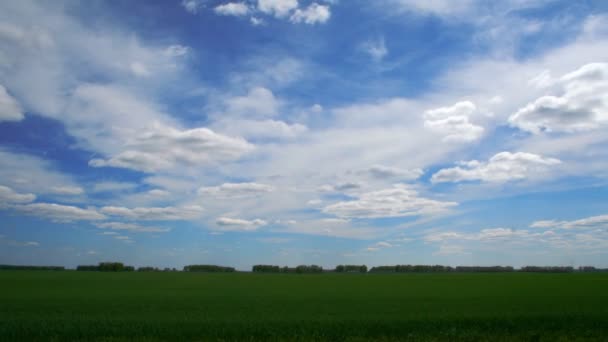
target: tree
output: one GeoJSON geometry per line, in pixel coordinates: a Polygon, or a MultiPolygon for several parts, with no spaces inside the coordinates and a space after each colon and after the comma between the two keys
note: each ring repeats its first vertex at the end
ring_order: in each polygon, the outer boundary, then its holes
{"type": "Polygon", "coordinates": [[[184,266],[183,270],[186,272],[211,272],[216,273],[235,272],[236,270],[232,267],[226,267],[214,265],[186,265],[188,266],[184,266]]]}

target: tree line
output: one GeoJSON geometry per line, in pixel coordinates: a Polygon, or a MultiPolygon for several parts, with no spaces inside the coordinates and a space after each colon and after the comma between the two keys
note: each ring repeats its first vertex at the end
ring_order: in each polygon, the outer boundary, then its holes
{"type": "Polygon", "coordinates": [[[40,266],[20,265],[0,265],[0,270],[27,270],[48,271],[63,271],[66,269],[62,266],[40,266]]]}
{"type": "MultiPolygon", "coordinates": [[[[536,273],[562,273],[585,272],[608,272],[607,268],[598,268],[591,266],[581,266],[576,268],[571,266],[526,266],[516,269],[510,266],[455,266],[457,267],[438,265],[403,265],[375,266],[370,269],[365,265],[339,265],[332,269],[325,269],[317,265],[301,265],[294,267],[261,264],[252,266],[251,271],[255,273],[283,273],[306,274],[315,274],[331,272],[338,273],[455,273],[527,272],[536,273]]],[[[178,272],[176,268],[160,268],[148,266],[136,268],[119,262],[101,262],[96,265],[80,265],[76,267],[76,271],[117,272],[178,272]]],[[[202,264],[198,265],[185,265],[181,271],[186,272],[227,273],[237,272],[234,267],[202,264]]],[[[67,269],[62,266],[4,265],[0,265],[0,270],[27,270],[50,271],[63,271],[67,269]]]]}

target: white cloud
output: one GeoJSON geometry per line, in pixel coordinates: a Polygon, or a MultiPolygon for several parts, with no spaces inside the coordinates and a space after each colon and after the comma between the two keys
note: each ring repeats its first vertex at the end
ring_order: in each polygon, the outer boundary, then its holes
{"type": "Polygon", "coordinates": [[[34,201],[37,197],[33,194],[21,194],[16,192],[12,189],[6,186],[0,185],[0,208],[4,204],[27,203],[34,201]]]}
{"type": "Polygon", "coordinates": [[[94,159],[89,162],[90,167],[109,167],[127,168],[147,172],[171,169],[179,166],[184,167],[190,167],[222,161],[228,161],[237,159],[254,148],[251,144],[240,138],[234,138],[218,134],[206,128],[198,128],[186,130],[180,130],[169,127],[156,126],[154,130],[141,134],[130,141],[125,146],[126,150],[106,160],[102,159],[94,159]]]}
{"type": "Polygon", "coordinates": [[[382,61],[385,56],[389,53],[385,43],[384,36],[374,40],[369,40],[365,42],[361,45],[361,50],[367,54],[371,57],[373,61],[378,62],[382,61]]]}
{"type": "Polygon", "coordinates": [[[432,243],[452,241],[456,240],[463,241],[473,241],[488,242],[488,243],[500,241],[511,240],[516,241],[528,239],[534,239],[544,236],[539,233],[531,233],[527,230],[516,230],[509,228],[489,228],[487,229],[482,229],[481,231],[468,233],[464,232],[455,232],[451,231],[445,232],[439,232],[428,234],[423,237],[424,241],[432,243]]]}
{"type": "Polygon", "coordinates": [[[450,0],[386,0],[377,2],[390,12],[401,11],[406,11],[423,15],[433,15],[445,18],[454,18],[464,21],[472,21],[485,19],[492,14],[508,14],[514,11],[529,8],[541,6],[555,0],[504,0],[488,6],[487,2],[480,0],[461,0],[456,4],[450,0]]]}
{"type": "Polygon", "coordinates": [[[139,62],[132,62],[130,65],[131,72],[136,76],[141,77],[146,77],[151,75],[151,73],[149,70],[143,63],[139,62]]]}
{"type": "Polygon", "coordinates": [[[85,221],[94,221],[106,219],[106,216],[98,212],[96,209],[92,208],[83,209],[78,207],[63,205],[52,203],[33,203],[23,205],[15,206],[15,209],[20,212],[33,216],[49,219],[53,221],[60,222],[85,221]]]}
{"type": "Polygon", "coordinates": [[[105,181],[107,182],[102,182],[96,183],[93,187],[93,192],[97,193],[110,192],[115,192],[131,190],[135,189],[137,187],[137,183],[105,181]]]}
{"type": "Polygon", "coordinates": [[[176,44],[170,46],[165,49],[165,54],[170,57],[181,57],[186,55],[190,52],[190,48],[186,46],[176,44]]]}
{"type": "Polygon", "coordinates": [[[9,186],[14,190],[20,192],[26,192],[39,194],[56,194],[56,188],[66,188],[73,189],[80,188],[71,177],[57,171],[52,163],[37,157],[25,154],[18,154],[0,149],[0,179],[5,186],[9,186]]]}
{"type": "Polygon", "coordinates": [[[107,206],[100,209],[101,213],[111,216],[117,216],[132,220],[168,221],[189,220],[198,219],[201,215],[203,210],[202,207],[193,205],[194,206],[170,207],[141,207],[131,208],[111,206],[107,206]]]}
{"type": "Polygon", "coordinates": [[[417,179],[424,174],[423,170],[419,169],[403,169],[381,165],[374,165],[367,170],[373,177],[381,179],[388,179],[397,178],[401,180],[413,180],[417,179]]]}
{"type": "Polygon", "coordinates": [[[227,99],[225,103],[228,114],[233,115],[246,117],[250,119],[256,117],[260,118],[276,116],[281,103],[273,94],[269,89],[261,87],[256,87],[251,89],[246,96],[240,96],[227,99]]]}
{"type": "Polygon", "coordinates": [[[562,162],[557,159],[541,156],[536,154],[521,152],[514,153],[508,152],[502,152],[495,155],[486,163],[475,160],[460,163],[458,167],[443,169],[434,174],[431,179],[432,183],[450,182],[473,181],[477,180],[485,182],[505,182],[513,180],[519,180],[538,176],[545,173],[550,167],[558,165],[562,162]]]}
{"type": "Polygon", "coordinates": [[[353,239],[359,239],[368,240],[376,238],[380,234],[385,233],[383,229],[374,227],[374,228],[363,226],[357,226],[348,220],[324,219],[312,219],[308,220],[299,220],[293,224],[286,225],[272,230],[280,233],[303,234],[321,236],[329,236],[353,239]]]}
{"type": "Polygon", "coordinates": [[[80,195],[84,193],[84,191],[81,187],[75,186],[53,186],[52,188],[51,186],[51,191],[56,194],[63,195],[80,195]]]}
{"type": "Polygon", "coordinates": [[[221,217],[216,220],[216,224],[221,227],[222,230],[237,231],[252,231],[256,230],[260,227],[269,224],[265,220],[259,219],[249,220],[225,217],[221,217]]]}
{"type": "Polygon", "coordinates": [[[480,138],[484,131],[483,127],[471,123],[469,120],[471,116],[477,109],[475,105],[469,101],[462,101],[450,107],[444,107],[431,110],[425,112],[425,127],[444,136],[443,140],[447,142],[455,142],[462,141],[467,142],[476,140],[480,138]]]}
{"type": "Polygon", "coordinates": [[[264,13],[272,15],[279,18],[285,17],[292,11],[298,7],[298,0],[258,0],[257,4],[258,10],[264,13]]]}
{"type": "Polygon", "coordinates": [[[255,17],[252,16],[250,19],[251,24],[254,26],[260,26],[265,24],[265,21],[263,19],[255,17]]]}
{"type": "Polygon", "coordinates": [[[290,124],[283,121],[273,120],[258,120],[236,119],[217,120],[212,126],[214,130],[226,134],[240,136],[246,139],[257,139],[261,138],[272,139],[293,139],[308,131],[308,128],[304,125],[298,123],[290,124]]]}
{"type": "Polygon", "coordinates": [[[363,184],[356,182],[343,182],[335,185],[323,185],[318,188],[318,191],[323,192],[344,192],[355,191],[361,189],[363,186],[363,184]]]}
{"type": "MultiPolygon", "coordinates": [[[[425,14],[432,14],[442,16],[450,16],[469,11],[475,0],[462,0],[455,6],[452,0],[389,0],[385,2],[396,7],[399,9],[425,14]]],[[[396,8],[392,6],[388,8],[393,10],[396,8]]]]}
{"type": "Polygon", "coordinates": [[[128,236],[127,236],[118,235],[114,236],[114,239],[125,242],[126,243],[133,243],[134,241],[128,236]]]}
{"type": "Polygon", "coordinates": [[[393,245],[388,242],[384,241],[380,241],[382,242],[378,242],[371,246],[367,248],[366,249],[366,250],[372,252],[380,250],[380,249],[389,248],[393,247],[393,245]]]}
{"type": "Polygon", "coordinates": [[[6,244],[11,246],[26,247],[36,247],[40,246],[40,243],[36,241],[18,241],[10,239],[5,238],[3,235],[0,235],[0,243],[2,244],[6,244]]]}
{"type": "Polygon", "coordinates": [[[464,235],[460,233],[454,232],[438,232],[440,233],[435,233],[429,234],[424,237],[424,240],[428,242],[441,242],[447,240],[452,240],[463,239],[464,235]]]}
{"type": "Polygon", "coordinates": [[[324,23],[330,19],[331,15],[329,6],[324,5],[320,5],[317,3],[313,3],[304,9],[296,9],[292,16],[290,17],[290,21],[296,23],[305,23],[311,25],[319,23],[324,23]]]}
{"type": "Polygon", "coordinates": [[[206,0],[182,0],[181,4],[186,10],[187,11],[193,14],[197,14],[199,10],[204,7],[206,0]]]}
{"type": "Polygon", "coordinates": [[[608,63],[592,63],[585,65],[574,71],[563,76],[553,83],[563,91],[557,96],[549,95],[540,97],[519,110],[508,119],[511,125],[535,134],[543,132],[571,132],[595,129],[608,123],[608,63]]]}
{"type": "Polygon", "coordinates": [[[597,216],[589,217],[577,220],[569,221],[563,221],[549,220],[537,221],[530,225],[530,227],[535,228],[543,228],[566,229],[591,229],[604,228],[608,227],[608,215],[601,215],[597,216]]]}
{"type": "Polygon", "coordinates": [[[275,190],[272,186],[264,184],[249,182],[251,183],[226,183],[213,187],[203,187],[198,190],[198,194],[202,196],[211,196],[219,198],[240,198],[260,196],[261,195],[272,192],[275,190]]]}
{"type": "Polygon", "coordinates": [[[172,229],[166,228],[144,226],[132,223],[116,222],[106,222],[102,223],[96,223],[95,225],[100,228],[104,229],[119,230],[124,230],[134,232],[155,233],[159,233],[168,232],[172,229]]]}
{"type": "Polygon", "coordinates": [[[248,6],[244,3],[240,2],[232,2],[219,5],[214,8],[215,13],[220,15],[233,16],[244,16],[249,14],[250,10],[248,6]]]}
{"type": "Polygon", "coordinates": [[[4,86],[0,84],[0,122],[5,121],[19,121],[23,119],[24,115],[23,110],[19,104],[16,99],[9,94],[4,86]]]}
{"type": "Polygon", "coordinates": [[[420,197],[416,191],[402,185],[388,189],[361,194],[357,200],[339,202],[325,207],[322,212],[345,218],[370,218],[393,217],[428,215],[439,213],[444,211],[458,204],[453,202],[443,202],[420,197]]]}

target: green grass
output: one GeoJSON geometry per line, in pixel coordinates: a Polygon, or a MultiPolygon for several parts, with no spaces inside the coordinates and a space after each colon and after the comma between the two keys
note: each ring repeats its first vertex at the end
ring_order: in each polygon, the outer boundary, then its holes
{"type": "Polygon", "coordinates": [[[547,340],[608,340],[608,274],[443,274],[377,275],[335,274],[310,275],[149,273],[125,273],[5,271],[0,273],[0,340],[105,340],[110,341],[143,340],[149,341],[166,340],[350,340],[354,341],[375,340],[547,340]]]}

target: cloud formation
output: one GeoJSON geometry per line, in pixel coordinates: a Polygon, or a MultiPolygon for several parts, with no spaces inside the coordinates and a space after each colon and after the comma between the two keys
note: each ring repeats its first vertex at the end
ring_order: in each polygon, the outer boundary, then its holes
{"type": "Polygon", "coordinates": [[[483,127],[473,124],[469,120],[471,115],[475,113],[477,108],[471,101],[464,101],[457,103],[450,107],[443,107],[426,111],[424,115],[425,119],[424,123],[425,127],[444,136],[442,141],[449,142],[468,142],[476,140],[480,138],[484,131],[483,127]]]}
{"type": "Polygon", "coordinates": [[[416,191],[402,185],[398,185],[393,188],[365,193],[359,196],[357,200],[348,201],[344,201],[329,205],[324,208],[322,212],[344,218],[367,218],[398,217],[428,215],[437,214],[457,205],[455,202],[443,202],[421,197],[420,197],[416,191]]]}
{"type": "Polygon", "coordinates": [[[555,87],[561,90],[559,95],[549,95],[540,97],[519,110],[509,118],[510,125],[535,134],[546,132],[572,132],[593,130],[608,123],[608,63],[594,63],[585,65],[574,71],[563,76],[558,80],[554,82],[555,87]]]}
{"type": "Polygon", "coordinates": [[[510,152],[500,152],[492,157],[486,162],[482,162],[475,160],[460,163],[458,167],[443,169],[434,174],[430,180],[434,183],[471,181],[494,182],[499,183],[508,181],[525,179],[529,177],[544,173],[552,167],[561,164],[560,160],[554,158],[544,157],[536,154],[521,152],[512,153],[510,152]]]}
{"type": "Polygon", "coordinates": [[[22,109],[16,99],[9,94],[4,86],[0,84],[0,122],[5,121],[19,121],[24,118],[24,114],[22,109]]]}
{"type": "Polygon", "coordinates": [[[246,153],[252,151],[254,147],[243,139],[230,137],[218,134],[206,128],[199,128],[184,130],[158,126],[153,130],[140,135],[126,144],[126,150],[108,159],[92,159],[88,165],[95,167],[110,167],[127,168],[147,172],[171,169],[181,166],[194,166],[222,161],[236,160],[246,153]]]}

